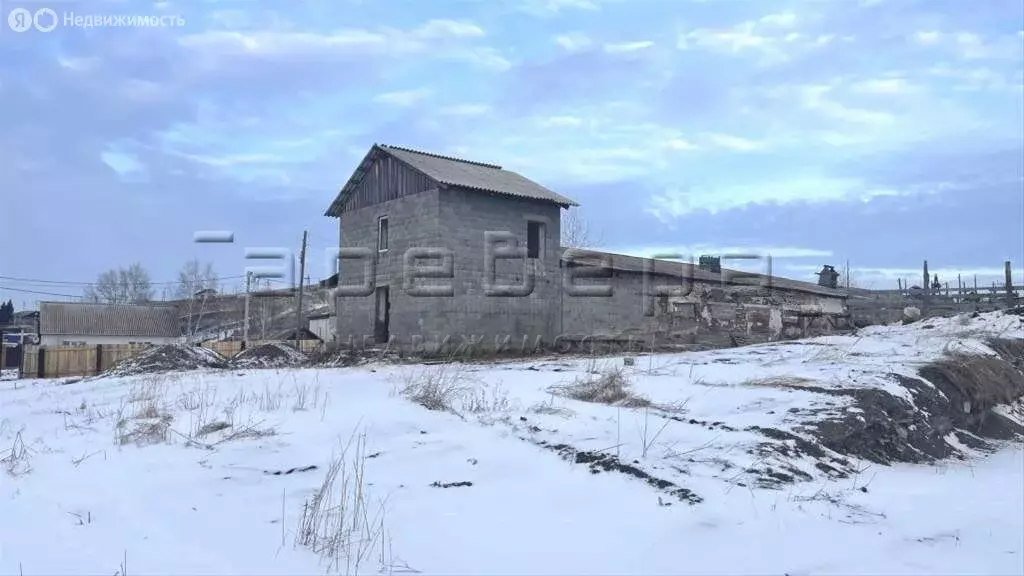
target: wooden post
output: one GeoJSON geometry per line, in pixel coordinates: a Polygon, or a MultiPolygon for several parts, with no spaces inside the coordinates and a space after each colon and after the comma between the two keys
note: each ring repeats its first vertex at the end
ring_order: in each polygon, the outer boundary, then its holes
{"type": "Polygon", "coordinates": [[[948,281],[944,283],[945,292],[945,296],[948,297],[949,295],[949,283],[948,281]]]}
{"type": "Polygon", "coordinates": [[[1012,276],[1011,261],[1007,260],[1004,264],[1005,270],[1005,284],[1007,303],[1008,307],[1012,307],[1016,305],[1013,287],[1012,276]]]}
{"type": "Polygon", "coordinates": [[[903,287],[901,278],[897,278],[898,286],[899,291],[901,296],[903,292],[903,287]]]}
{"type": "Polygon", "coordinates": [[[45,378],[46,349],[43,347],[39,347],[37,350],[37,367],[36,365],[37,378],[45,378]]]}
{"type": "Polygon", "coordinates": [[[103,370],[102,368],[103,348],[102,344],[97,344],[96,347],[95,372],[97,375],[101,374],[103,370]]]}
{"type": "Polygon", "coordinates": [[[249,340],[250,301],[251,277],[251,272],[246,272],[246,291],[244,305],[243,343],[243,348],[246,342],[249,340]]]}

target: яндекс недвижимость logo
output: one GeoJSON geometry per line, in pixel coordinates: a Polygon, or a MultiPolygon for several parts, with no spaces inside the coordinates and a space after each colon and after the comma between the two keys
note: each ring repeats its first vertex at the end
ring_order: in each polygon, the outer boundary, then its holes
{"type": "Polygon", "coordinates": [[[69,11],[59,12],[53,8],[45,7],[34,9],[18,7],[10,10],[7,15],[7,24],[11,30],[21,33],[34,29],[40,32],[51,32],[59,26],[74,28],[129,27],[179,27],[185,24],[184,18],[178,15],[158,14],[141,15],[137,14],[82,14],[69,11]]]}

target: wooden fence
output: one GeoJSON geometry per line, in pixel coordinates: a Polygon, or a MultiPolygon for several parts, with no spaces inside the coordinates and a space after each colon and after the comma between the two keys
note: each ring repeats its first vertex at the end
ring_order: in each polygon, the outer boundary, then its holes
{"type": "MultiPolygon", "coordinates": [[[[97,345],[72,347],[36,346],[27,345],[22,347],[21,378],[55,378],[77,376],[87,377],[99,374],[113,367],[120,362],[134,356],[151,346],[144,344],[125,344],[121,345],[97,345]]],[[[242,341],[204,342],[201,346],[211,349],[228,358],[235,356],[242,350],[242,341]]],[[[306,354],[318,351],[324,344],[319,340],[299,340],[299,349],[306,354]]],[[[246,348],[250,348],[273,341],[247,342],[246,348]]],[[[295,346],[293,342],[278,342],[290,346],[295,346]]]]}

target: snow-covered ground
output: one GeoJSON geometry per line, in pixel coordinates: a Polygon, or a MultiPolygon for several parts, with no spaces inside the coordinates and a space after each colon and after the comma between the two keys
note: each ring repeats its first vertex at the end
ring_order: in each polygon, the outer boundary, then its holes
{"type": "Polygon", "coordinates": [[[991,455],[963,449],[964,459],[928,465],[880,465],[849,459],[845,478],[818,466],[823,459],[763,450],[766,429],[798,434],[800,416],[816,409],[820,415],[851,400],[822,390],[868,386],[907,395],[888,374],[915,375],[916,368],[949,352],[989,353],[984,337],[1024,338],[1019,317],[997,314],[864,330],[858,334],[719,351],[639,357],[631,367],[620,358],[542,360],[492,364],[407,366],[379,365],[332,369],[228,370],[84,380],[68,384],[51,380],[5,381],[0,391],[0,574],[199,573],[287,574],[328,572],[459,574],[963,574],[1024,574],[1024,449],[1008,443],[991,455]],[[602,376],[620,372],[625,400],[615,405],[569,399],[602,376]],[[791,480],[767,485],[761,480],[775,476],[791,480]],[[331,495],[317,506],[317,492],[331,495]]]}

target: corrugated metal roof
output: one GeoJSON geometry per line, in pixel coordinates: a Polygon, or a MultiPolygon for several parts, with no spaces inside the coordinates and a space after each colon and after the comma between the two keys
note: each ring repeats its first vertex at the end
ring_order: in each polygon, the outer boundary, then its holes
{"type": "MultiPolygon", "coordinates": [[[[694,264],[669,260],[646,258],[591,250],[563,249],[563,258],[585,265],[599,265],[610,258],[612,270],[639,273],[649,270],[652,274],[682,278],[687,278],[698,281],[722,283],[722,274],[702,269],[694,264]]],[[[770,280],[770,286],[775,289],[791,290],[839,298],[847,298],[846,291],[832,289],[812,283],[779,277],[740,271],[723,269],[727,284],[755,286],[770,280]]]]}
{"type": "Polygon", "coordinates": [[[142,337],[175,337],[181,335],[177,307],[170,305],[125,305],[86,303],[40,302],[40,335],[111,336],[142,337]]]}
{"type": "Polygon", "coordinates": [[[338,216],[345,198],[366,173],[373,162],[377,161],[380,153],[388,154],[415,170],[424,174],[439,184],[477,191],[552,202],[564,207],[579,205],[575,201],[560,195],[517,173],[504,169],[500,166],[457,158],[396,146],[374,144],[326,212],[326,216],[338,216]]]}
{"type": "Polygon", "coordinates": [[[382,145],[381,147],[396,158],[443,184],[475,190],[552,202],[565,206],[575,206],[577,203],[548,189],[517,173],[503,169],[501,166],[477,162],[394,146],[382,145]]]}

